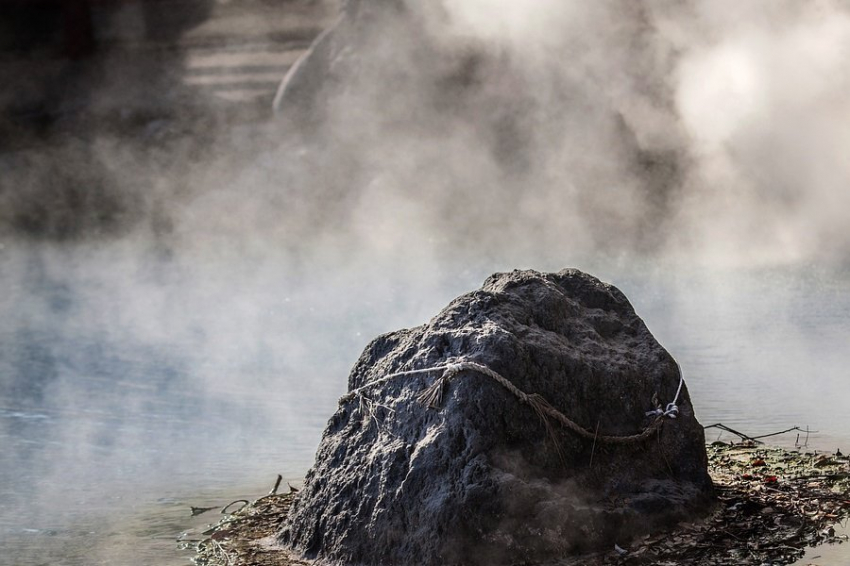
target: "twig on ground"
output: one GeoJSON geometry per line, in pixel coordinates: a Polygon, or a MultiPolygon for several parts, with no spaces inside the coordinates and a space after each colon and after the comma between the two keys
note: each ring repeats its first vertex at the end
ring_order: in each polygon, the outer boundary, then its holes
{"type": "Polygon", "coordinates": [[[759,444],[764,444],[755,438],[735,430],[721,423],[714,423],[716,424],[708,425],[703,427],[704,429],[715,428],[731,433],[737,436],[743,440],[747,440],[759,444]]]}

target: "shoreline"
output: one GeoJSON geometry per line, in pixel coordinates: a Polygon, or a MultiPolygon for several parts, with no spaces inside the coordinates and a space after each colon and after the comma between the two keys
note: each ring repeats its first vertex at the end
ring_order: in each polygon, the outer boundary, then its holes
{"type": "MultiPolygon", "coordinates": [[[[847,535],[837,535],[833,526],[850,516],[850,458],[839,453],[793,450],[750,443],[731,444],[715,442],[707,445],[709,469],[717,494],[717,508],[699,521],[680,524],[670,531],[650,534],[621,545],[619,550],[565,558],[562,564],[582,564],[590,566],[674,563],[680,565],[792,564],[805,555],[805,549],[827,543],[842,543],[847,535]]],[[[275,536],[284,520],[295,491],[287,494],[271,494],[260,498],[229,515],[203,533],[207,537],[190,547],[196,554],[194,561],[200,566],[275,566],[308,565],[314,563],[293,557],[289,551],[275,545],[275,536]]]]}

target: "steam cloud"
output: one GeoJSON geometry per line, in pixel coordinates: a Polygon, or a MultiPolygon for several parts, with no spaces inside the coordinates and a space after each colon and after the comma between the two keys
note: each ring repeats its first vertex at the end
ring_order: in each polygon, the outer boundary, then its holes
{"type": "Polygon", "coordinates": [[[845,71],[841,65],[850,37],[847,13],[839,2],[753,2],[744,7],[725,2],[539,2],[528,5],[493,0],[447,1],[436,7],[410,3],[397,10],[351,1],[349,7],[369,30],[382,30],[361,43],[355,71],[327,90],[327,143],[342,164],[353,163],[362,180],[354,194],[339,187],[353,212],[342,221],[370,245],[376,232],[400,235],[422,234],[436,240],[432,246],[442,257],[446,246],[462,242],[472,255],[484,253],[513,258],[555,258],[583,252],[646,254],[716,264],[773,264],[840,259],[847,250],[846,130],[845,71]]]}
{"type": "MultiPolygon", "coordinates": [[[[591,266],[606,279],[618,265],[776,266],[816,262],[840,266],[850,250],[848,173],[850,15],[844,2],[823,0],[680,1],[446,0],[440,3],[351,0],[347,6],[381,30],[357,42],[355,73],[327,82],[315,107],[320,124],[305,134],[292,114],[260,124],[214,119],[215,111],[149,120],[131,134],[97,126],[52,139],[49,147],[0,152],[0,336],[0,387],[48,417],[71,406],[108,414],[125,402],[126,433],[109,420],[75,426],[55,417],[62,453],[13,450],[5,496],[40,519],[51,513],[61,487],[91,477],[77,450],[93,452],[92,461],[117,484],[126,469],[146,469],[151,481],[171,481],[178,465],[191,483],[212,456],[202,445],[184,454],[172,447],[186,441],[170,428],[167,446],[145,431],[148,413],[170,394],[195,435],[219,444],[219,453],[255,458],[261,445],[267,460],[253,463],[255,473],[267,475],[282,448],[296,454],[283,471],[295,477],[308,464],[325,415],[331,413],[348,367],[370,336],[422,322],[453,296],[477,286],[487,273],[517,267],[591,266]],[[145,377],[81,391],[76,380],[90,377],[86,352],[100,360],[98,347],[120,363],[100,369],[104,383],[128,363],[145,377]],[[18,495],[18,469],[46,470],[18,495]],[[249,407],[232,407],[227,401],[248,393],[249,407]],[[162,458],[155,467],[140,446],[162,458]],[[115,452],[90,440],[104,437],[115,452]]],[[[117,113],[146,85],[115,58],[106,57],[88,99],[117,113]]],[[[805,372],[819,346],[802,340],[796,367],[805,372]]],[[[829,359],[831,380],[838,384],[843,360],[829,359]]],[[[672,340],[682,322],[660,318],[672,340]]],[[[9,439],[27,427],[14,420],[9,439]]]]}
{"type": "Polygon", "coordinates": [[[84,148],[69,143],[60,155],[46,155],[47,166],[6,156],[2,220],[7,232],[71,231],[76,224],[111,231],[174,228],[170,245],[283,248],[310,256],[319,248],[346,246],[343,257],[377,254],[391,261],[410,257],[433,264],[446,257],[495,257],[519,264],[594,254],[644,254],[717,263],[782,263],[843,257],[850,243],[846,222],[850,193],[846,188],[848,142],[845,58],[850,41],[850,17],[841,2],[755,1],[743,6],[729,2],[541,2],[520,5],[498,0],[447,0],[440,5],[348,3],[379,22],[381,32],[363,43],[359,75],[325,88],[324,135],[307,142],[269,124],[260,134],[222,124],[199,131],[191,148],[179,142],[159,152],[155,136],[130,148],[104,134],[84,148]],[[58,178],[69,178],[70,189],[54,189],[58,178]]]}

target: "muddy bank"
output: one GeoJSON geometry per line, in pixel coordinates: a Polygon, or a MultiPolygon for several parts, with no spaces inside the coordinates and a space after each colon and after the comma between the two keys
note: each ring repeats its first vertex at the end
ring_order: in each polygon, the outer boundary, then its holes
{"type": "MultiPolygon", "coordinates": [[[[806,549],[821,544],[839,544],[845,541],[831,527],[850,515],[850,458],[839,453],[832,454],[783,449],[750,444],[715,444],[707,446],[710,473],[720,502],[714,511],[701,521],[681,523],[666,532],[655,532],[633,541],[622,541],[617,549],[560,560],[558,564],[612,565],[663,564],[693,565],[790,564],[802,557],[806,549]]],[[[195,562],[202,566],[282,566],[311,564],[292,557],[289,551],[275,545],[274,536],[287,516],[293,494],[266,496],[225,518],[209,530],[202,541],[189,546],[196,553],[195,562]]]]}

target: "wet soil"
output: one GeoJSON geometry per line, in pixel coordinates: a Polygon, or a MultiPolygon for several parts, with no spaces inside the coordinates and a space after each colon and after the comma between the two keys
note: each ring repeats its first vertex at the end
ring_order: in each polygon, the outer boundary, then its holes
{"type": "MultiPolygon", "coordinates": [[[[561,565],[690,565],[791,564],[803,556],[805,549],[822,544],[841,544],[847,537],[837,533],[834,526],[850,515],[850,459],[839,452],[834,454],[775,448],[753,443],[729,444],[718,442],[708,446],[709,470],[718,494],[717,508],[702,521],[679,524],[673,531],[654,533],[618,546],[608,552],[564,559],[561,565]]],[[[275,537],[288,511],[293,493],[269,495],[243,506],[200,534],[205,538],[183,545],[196,553],[194,560],[200,566],[284,566],[310,563],[298,559],[275,544],[275,537]]]]}

